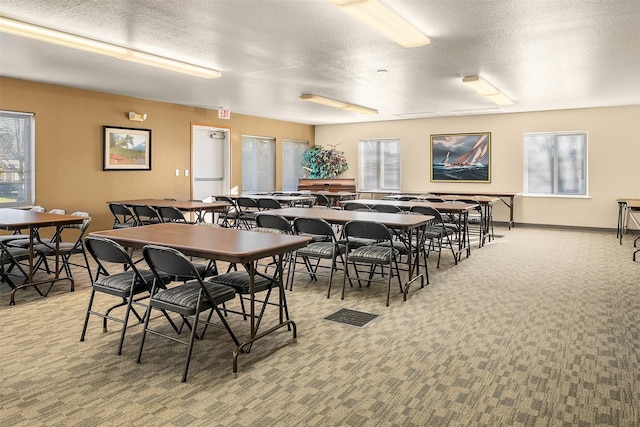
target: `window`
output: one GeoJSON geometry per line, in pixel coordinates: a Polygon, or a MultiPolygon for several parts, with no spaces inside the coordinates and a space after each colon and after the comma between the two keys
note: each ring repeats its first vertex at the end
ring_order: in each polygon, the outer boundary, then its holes
{"type": "Polygon", "coordinates": [[[399,139],[376,139],[374,140],[361,140],[359,144],[359,171],[360,176],[359,180],[362,191],[400,191],[400,146],[399,139]]]}
{"type": "Polygon", "coordinates": [[[275,138],[253,136],[242,136],[242,192],[254,192],[275,191],[275,138]]]}
{"type": "Polygon", "coordinates": [[[9,207],[31,205],[35,202],[35,162],[34,158],[35,144],[35,123],[34,114],[0,111],[0,207],[9,207]]]}
{"type": "Polygon", "coordinates": [[[585,132],[565,132],[561,133],[530,133],[524,135],[525,177],[525,194],[542,195],[583,196],[587,194],[587,136],[585,132]]]}
{"type": "Polygon", "coordinates": [[[298,182],[298,178],[304,178],[305,174],[305,171],[301,165],[301,161],[302,155],[308,147],[308,141],[292,140],[286,139],[282,141],[282,191],[293,191],[297,190],[298,182]]]}

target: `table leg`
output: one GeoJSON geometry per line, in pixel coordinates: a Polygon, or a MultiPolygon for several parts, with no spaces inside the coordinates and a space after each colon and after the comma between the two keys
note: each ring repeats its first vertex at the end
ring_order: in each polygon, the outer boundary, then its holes
{"type": "Polygon", "coordinates": [[[622,244],[622,239],[624,228],[624,214],[626,210],[625,208],[626,204],[626,201],[618,201],[618,216],[617,233],[616,237],[619,238],[619,243],[622,244]]]}
{"type": "Polygon", "coordinates": [[[272,333],[285,326],[291,329],[293,333],[293,342],[297,342],[297,327],[294,321],[284,319],[284,304],[286,300],[284,298],[284,285],[282,279],[282,275],[283,269],[282,265],[283,259],[283,254],[279,254],[278,257],[276,272],[279,292],[279,323],[273,327],[259,334],[256,334],[255,313],[255,282],[256,266],[254,262],[248,263],[246,267],[250,277],[250,304],[251,332],[250,339],[240,344],[233,353],[233,366],[232,371],[234,378],[237,378],[238,366],[238,356],[243,352],[245,347],[250,348],[254,342],[272,333]]]}

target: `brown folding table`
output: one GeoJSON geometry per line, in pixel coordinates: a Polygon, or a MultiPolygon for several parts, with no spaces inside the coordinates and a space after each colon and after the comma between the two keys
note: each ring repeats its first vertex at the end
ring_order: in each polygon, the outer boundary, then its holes
{"type": "Polygon", "coordinates": [[[251,346],[253,342],[283,327],[292,327],[294,342],[297,336],[295,321],[284,319],[284,287],[282,281],[282,263],[283,255],[305,246],[311,239],[307,237],[267,233],[260,233],[243,230],[174,223],[164,223],[138,227],[92,232],[91,236],[103,237],[111,239],[127,247],[141,248],[148,244],[170,247],[178,250],[186,255],[241,264],[246,267],[250,278],[250,338],[239,345],[234,352],[233,361],[233,374],[237,375],[237,358],[244,348],[251,346]],[[255,309],[255,284],[256,264],[258,260],[267,257],[278,257],[277,269],[279,292],[279,321],[277,325],[259,334],[257,332],[255,309]]]}
{"type": "Polygon", "coordinates": [[[10,298],[10,305],[15,305],[15,294],[17,290],[31,286],[37,287],[39,285],[50,283],[49,290],[42,295],[46,296],[56,282],[60,280],[69,280],[71,284],[71,291],[74,291],[74,280],[69,277],[59,278],[59,238],[55,242],[56,261],[54,277],[42,281],[34,282],[34,240],[36,237],[36,231],[44,227],[57,227],[54,236],[59,236],[64,225],[80,224],[87,218],[78,216],[29,211],[31,210],[4,208],[0,210],[0,228],[8,231],[12,231],[24,229],[29,229],[29,261],[28,282],[17,286],[12,290],[10,298]]]}

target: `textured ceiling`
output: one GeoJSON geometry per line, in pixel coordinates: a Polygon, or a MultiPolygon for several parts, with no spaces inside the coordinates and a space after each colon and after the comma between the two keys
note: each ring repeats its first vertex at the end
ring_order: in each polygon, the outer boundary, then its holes
{"type": "Polygon", "coordinates": [[[234,113],[312,124],[348,123],[420,117],[532,111],[640,104],[640,0],[379,0],[431,37],[431,45],[409,49],[402,48],[370,29],[325,0],[1,0],[0,15],[11,18],[219,70],[222,78],[207,80],[0,33],[0,75],[167,102],[209,108],[227,107],[234,113]],[[462,76],[481,74],[514,101],[512,106],[498,107],[461,84],[462,76]],[[380,110],[378,115],[364,115],[300,101],[302,93],[312,93],[380,110]]]}

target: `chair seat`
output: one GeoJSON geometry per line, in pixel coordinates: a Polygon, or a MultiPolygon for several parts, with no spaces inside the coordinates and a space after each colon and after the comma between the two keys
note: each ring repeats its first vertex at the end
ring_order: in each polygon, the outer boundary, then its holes
{"type": "MultiPolygon", "coordinates": [[[[56,249],[55,242],[51,242],[48,244],[38,244],[34,245],[34,251],[40,254],[49,256],[55,255],[56,249]]],[[[82,248],[78,246],[75,242],[59,242],[59,254],[66,254],[72,251],[77,250],[77,252],[81,252],[82,248]]]]}
{"type": "MultiPolygon", "coordinates": [[[[215,264],[193,264],[201,278],[217,274],[217,269],[215,264]]],[[[188,277],[186,276],[175,276],[172,280],[179,281],[188,281],[194,279],[193,275],[188,277]]],[[[212,226],[214,224],[209,224],[212,226]]]]}
{"type": "Polygon", "coordinates": [[[12,247],[5,247],[1,252],[0,261],[3,265],[9,263],[13,262],[13,261],[6,252],[10,253],[14,260],[19,261],[24,260],[29,258],[30,254],[29,250],[24,248],[12,247]]]}
{"type": "MultiPolygon", "coordinates": [[[[364,238],[350,237],[349,240],[349,247],[350,249],[354,249],[363,246],[367,246],[375,244],[379,242],[377,240],[364,238]]],[[[340,240],[339,243],[344,244],[346,244],[346,240],[340,240]]]]}
{"type": "Polygon", "coordinates": [[[256,227],[251,230],[251,231],[267,233],[278,234],[286,234],[285,231],[277,229],[265,227],[256,227]]]}
{"type": "Polygon", "coordinates": [[[112,228],[115,229],[120,229],[131,228],[136,226],[136,224],[132,223],[115,223],[112,228]]]}
{"type": "Polygon", "coordinates": [[[239,217],[240,219],[251,220],[255,220],[256,216],[257,216],[257,212],[254,212],[244,211],[239,213],[239,217]]]}
{"type": "MultiPolygon", "coordinates": [[[[94,286],[101,288],[104,291],[108,293],[125,297],[129,295],[135,273],[131,270],[107,276],[101,276],[94,282],[94,286]]],[[[149,270],[138,270],[141,276],[147,281],[147,286],[138,279],[134,285],[134,294],[149,290],[154,279],[153,273],[149,270]]],[[[169,277],[163,278],[165,284],[169,282],[169,277]]]]}
{"type": "MultiPolygon", "coordinates": [[[[29,248],[30,244],[30,240],[28,235],[27,238],[19,239],[10,239],[4,242],[9,246],[14,247],[26,248],[29,248]]],[[[49,243],[51,239],[44,239],[44,238],[39,240],[39,242],[44,243],[49,243]]],[[[34,250],[38,244],[38,240],[34,239],[34,250]]],[[[6,237],[10,237],[12,236],[8,236],[6,237]]]]}
{"type": "Polygon", "coordinates": [[[426,227],[424,231],[424,235],[427,239],[443,237],[446,235],[450,235],[454,234],[454,230],[450,228],[444,228],[441,226],[436,226],[434,227],[426,227]]]}
{"type": "Polygon", "coordinates": [[[8,242],[14,243],[14,241],[17,241],[25,239],[26,239],[28,243],[30,236],[26,234],[12,234],[10,235],[4,235],[0,236],[0,242],[5,243],[10,243],[8,242]]]}
{"type": "MultiPolygon", "coordinates": [[[[388,246],[387,247],[376,245],[369,245],[360,247],[347,254],[347,260],[353,262],[364,262],[391,263],[391,254],[388,246]]],[[[394,247],[393,251],[398,255],[398,250],[394,247]]]]}
{"type": "Polygon", "coordinates": [[[297,251],[298,256],[309,256],[325,258],[331,259],[333,253],[338,254],[343,254],[346,250],[346,246],[343,244],[334,245],[334,243],[329,241],[330,242],[313,242],[302,248],[297,251]]]}
{"type": "MultiPolygon", "coordinates": [[[[191,311],[195,311],[197,305],[199,293],[202,289],[198,281],[192,281],[180,286],[159,292],[153,298],[154,301],[164,303],[175,307],[179,307],[191,311]]],[[[206,289],[217,304],[223,303],[235,298],[235,291],[233,288],[212,282],[205,282],[206,289]]],[[[211,306],[207,299],[203,298],[202,304],[206,307],[211,306]]]]}
{"type": "MultiPolygon", "coordinates": [[[[399,253],[403,255],[407,255],[408,254],[410,249],[408,248],[406,243],[402,241],[394,241],[393,244],[394,249],[399,253]]],[[[388,249],[391,244],[390,242],[386,241],[385,242],[381,242],[376,244],[378,246],[383,247],[388,249]]]]}
{"type": "MultiPolygon", "coordinates": [[[[235,271],[215,276],[209,279],[209,282],[232,287],[238,294],[248,294],[250,291],[250,279],[248,271],[235,271]]],[[[272,286],[272,281],[264,277],[256,275],[254,278],[254,292],[260,292],[265,290],[272,286]]]]}

